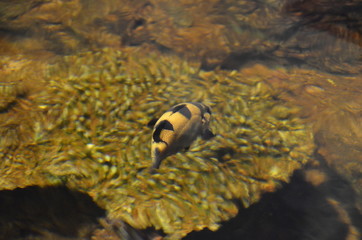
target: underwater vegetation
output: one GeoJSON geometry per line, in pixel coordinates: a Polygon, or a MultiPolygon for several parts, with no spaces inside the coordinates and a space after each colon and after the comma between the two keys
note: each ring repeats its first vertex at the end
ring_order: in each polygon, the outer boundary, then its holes
{"type": "MultiPolygon", "coordinates": [[[[187,62],[177,57],[145,52],[139,49],[130,49],[122,51],[106,48],[57,58],[56,62],[47,66],[42,77],[44,87],[29,97],[31,111],[39,117],[28,117],[22,121],[28,125],[29,132],[19,131],[11,135],[3,135],[1,144],[2,160],[0,164],[0,182],[3,190],[34,185],[43,186],[64,185],[71,189],[89,194],[98,205],[106,210],[109,218],[122,220],[138,229],[152,227],[163,230],[169,239],[178,239],[192,231],[207,228],[215,230],[219,227],[218,223],[229,219],[237,214],[238,210],[235,200],[240,201],[245,208],[258,201],[262,193],[276,191],[282,182],[288,182],[293,171],[300,168],[308,161],[314,148],[312,135],[301,119],[295,116],[299,109],[288,104],[278,98],[279,92],[263,81],[263,77],[244,74],[238,71],[223,71],[203,72],[197,63],[187,62]],[[150,155],[151,131],[147,126],[148,120],[159,116],[171,106],[184,101],[200,101],[213,108],[213,120],[210,127],[217,136],[208,142],[197,140],[188,152],[174,155],[164,160],[162,168],[151,174],[146,169],[153,163],[150,155]],[[19,144],[15,141],[10,151],[7,144],[15,138],[27,140],[19,144]]],[[[10,114],[15,110],[9,107],[1,115],[10,114]]],[[[0,132],[6,131],[6,126],[1,125],[0,132]]]]}
{"type": "Polygon", "coordinates": [[[31,140],[35,121],[41,117],[37,108],[33,106],[32,98],[34,94],[40,91],[43,85],[41,77],[43,69],[43,64],[29,59],[23,58],[23,56],[9,57],[3,56],[0,60],[0,72],[1,76],[0,87],[0,147],[2,151],[0,151],[0,157],[3,157],[5,152],[10,149],[14,149],[23,144],[31,140]]]}

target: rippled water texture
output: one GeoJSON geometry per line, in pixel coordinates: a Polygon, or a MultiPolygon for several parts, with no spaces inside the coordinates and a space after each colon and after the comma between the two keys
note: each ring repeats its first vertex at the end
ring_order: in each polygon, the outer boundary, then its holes
{"type": "Polygon", "coordinates": [[[0,213],[0,239],[281,239],[356,240],[360,237],[362,221],[362,2],[355,0],[342,1],[332,0],[232,0],[228,1],[102,0],[14,0],[0,2],[0,213]],[[152,130],[146,126],[149,121],[160,116],[174,104],[191,101],[205,103],[211,107],[213,114],[210,126],[216,137],[208,141],[196,140],[189,150],[168,157],[154,174],[147,171],[152,162],[150,150],[152,130]]]}

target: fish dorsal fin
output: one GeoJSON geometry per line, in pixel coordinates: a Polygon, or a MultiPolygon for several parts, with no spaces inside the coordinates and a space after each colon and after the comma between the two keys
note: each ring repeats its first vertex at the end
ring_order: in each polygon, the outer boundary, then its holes
{"type": "Polygon", "coordinates": [[[153,141],[156,142],[163,142],[167,144],[166,142],[162,140],[160,136],[161,136],[161,132],[164,130],[169,130],[174,131],[173,125],[167,120],[164,120],[162,121],[156,125],[153,134],[153,141]]]}

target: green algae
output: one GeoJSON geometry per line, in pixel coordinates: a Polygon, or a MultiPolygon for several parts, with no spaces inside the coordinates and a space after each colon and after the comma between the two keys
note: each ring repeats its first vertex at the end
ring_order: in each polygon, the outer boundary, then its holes
{"type": "Polygon", "coordinates": [[[68,187],[88,193],[99,205],[107,210],[110,218],[123,220],[136,228],[145,228],[151,226],[164,231],[170,239],[178,239],[193,230],[200,230],[205,227],[216,230],[220,221],[227,220],[236,215],[238,210],[234,200],[239,199],[246,208],[258,200],[263,192],[276,190],[281,182],[288,182],[291,173],[302,166],[308,159],[313,149],[311,134],[294,114],[298,110],[277,99],[278,94],[259,78],[247,77],[236,71],[224,71],[206,72],[200,71],[198,66],[175,57],[133,51],[129,53],[108,49],[102,49],[96,52],[88,52],[60,58],[55,64],[49,65],[45,77],[46,89],[33,98],[33,107],[42,117],[31,121],[33,133],[27,143],[13,151],[7,153],[2,164],[0,181],[4,190],[29,185],[49,185],[64,184],[68,187]],[[184,101],[199,101],[211,105],[213,112],[211,127],[217,136],[208,142],[197,140],[188,152],[177,154],[166,159],[161,168],[153,175],[146,170],[152,163],[150,154],[151,132],[146,126],[149,120],[160,115],[171,106],[184,101]],[[28,179],[23,180],[24,173],[28,179]]]}

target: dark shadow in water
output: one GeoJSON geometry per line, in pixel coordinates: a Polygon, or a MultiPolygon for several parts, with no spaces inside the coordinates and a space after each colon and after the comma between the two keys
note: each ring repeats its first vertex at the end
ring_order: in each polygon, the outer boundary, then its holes
{"type": "Polygon", "coordinates": [[[26,238],[30,236],[39,237],[42,239],[49,233],[66,237],[78,237],[79,232],[92,234],[91,233],[97,225],[98,218],[105,216],[105,211],[96,205],[90,197],[86,194],[70,190],[64,187],[50,187],[42,188],[33,186],[21,189],[9,190],[0,191],[0,239],[18,239],[26,238]]]}
{"type": "MultiPolygon", "coordinates": [[[[315,187],[304,179],[304,169],[296,171],[292,177],[290,184],[285,184],[278,192],[264,194],[260,201],[246,209],[242,207],[241,202],[239,213],[235,218],[223,223],[221,228],[215,232],[208,230],[203,230],[199,232],[193,232],[183,239],[186,240],[231,240],[235,239],[252,240],[308,240],[341,240],[346,239],[349,233],[349,223],[356,227],[362,226],[362,217],[355,207],[355,194],[348,182],[343,179],[330,169],[325,169],[324,173],[326,173],[329,180],[315,187]],[[344,213],[348,215],[348,220],[342,218],[344,213]]],[[[353,239],[357,239],[356,235],[353,239]]]]}
{"type": "Polygon", "coordinates": [[[235,53],[233,53],[224,59],[224,61],[220,64],[221,69],[230,70],[237,69],[242,67],[246,67],[244,66],[253,62],[256,62],[261,61],[259,62],[264,62],[268,60],[268,57],[265,55],[258,55],[251,53],[245,53],[241,54],[235,53]]]}
{"type": "Polygon", "coordinates": [[[222,147],[216,150],[215,151],[216,158],[217,158],[219,162],[223,163],[228,161],[229,160],[225,160],[225,156],[229,155],[230,156],[232,157],[235,153],[234,149],[230,147],[222,147]]]}
{"type": "MultiPolygon", "coordinates": [[[[288,66],[292,65],[298,67],[302,67],[307,68],[308,66],[306,62],[301,59],[289,57],[279,58],[273,57],[271,53],[260,54],[248,53],[244,53],[240,54],[236,53],[232,53],[222,61],[219,68],[226,70],[231,70],[238,69],[254,65],[255,63],[259,63],[272,68],[277,67],[283,65],[288,66]]],[[[202,66],[204,70],[213,70],[213,68],[209,68],[202,66]]]]}

